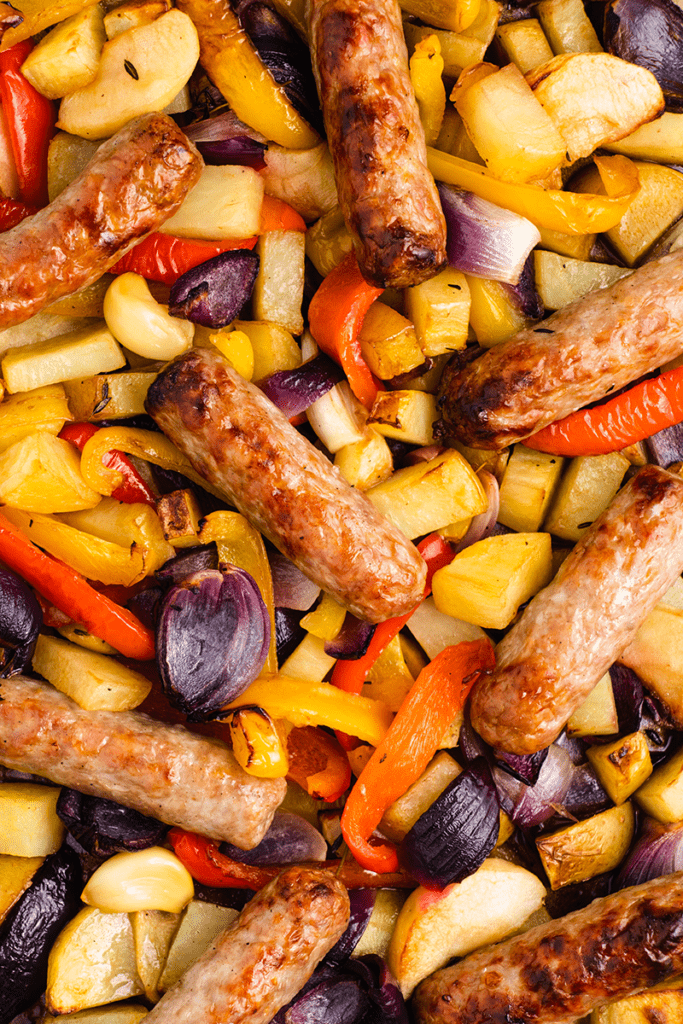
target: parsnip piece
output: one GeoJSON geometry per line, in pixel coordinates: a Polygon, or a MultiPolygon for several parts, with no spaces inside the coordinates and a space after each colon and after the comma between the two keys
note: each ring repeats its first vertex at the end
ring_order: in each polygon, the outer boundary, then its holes
{"type": "Polygon", "coordinates": [[[514,531],[532,533],[539,530],[560,479],[566,461],[562,458],[534,451],[521,444],[516,444],[506,465],[500,488],[500,506],[498,521],[514,531]]]}
{"type": "Polygon", "coordinates": [[[61,789],[29,783],[0,783],[0,819],[3,825],[0,835],[0,854],[30,858],[44,857],[57,851],[63,842],[65,831],[64,825],[56,814],[56,805],[61,789]]]}
{"type": "Polygon", "coordinates": [[[516,65],[523,74],[540,64],[552,59],[553,53],[539,21],[535,18],[527,18],[521,20],[508,23],[499,27],[496,32],[496,38],[510,61],[516,65]]]}
{"type": "Polygon", "coordinates": [[[617,867],[628,851],[634,832],[634,812],[631,803],[625,803],[594,816],[536,840],[537,849],[553,891],[575,882],[585,881],[617,867]]]}
{"type": "Polygon", "coordinates": [[[374,402],[368,422],[383,436],[422,446],[432,445],[434,441],[433,427],[438,418],[435,397],[427,392],[408,390],[379,392],[374,402]]]}
{"type": "Polygon", "coordinates": [[[32,513],[44,513],[69,512],[93,507],[100,501],[101,495],[88,486],[81,473],[79,454],[72,444],[44,431],[28,435],[10,446],[0,457],[0,501],[10,506],[32,513]]]}
{"type": "Polygon", "coordinates": [[[568,735],[578,737],[597,735],[598,736],[608,736],[619,732],[618,716],[610,677],[608,672],[602,677],[582,704],[577,708],[568,721],[566,727],[568,735]]]}
{"type": "Polygon", "coordinates": [[[361,440],[346,444],[335,453],[334,463],[348,483],[361,490],[365,490],[388,479],[393,471],[393,460],[391,451],[384,437],[372,428],[368,426],[361,440]]]}
{"type": "Polygon", "coordinates": [[[632,272],[628,269],[607,264],[589,262],[541,250],[535,250],[533,254],[534,258],[535,284],[542,302],[547,310],[558,310],[597,289],[608,287],[632,272]]]}
{"type": "Polygon", "coordinates": [[[264,155],[266,166],[261,172],[265,185],[266,194],[282,199],[298,211],[307,223],[325,215],[337,206],[338,200],[331,155],[326,143],[322,142],[311,149],[287,149],[271,142],[264,155]]]}
{"type": "Polygon", "coordinates": [[[403,652],[402,643],[405,637],[398,634],[384,649],[371,668],[366,681],[361,692],[363,696],[383,701],[393,712],[397,712],[401,704],[414,684],[414,678],[408,666],[403,652]]]}
{"type": "Polygon", "coordinates": [[[587,13],[582,0],[542,0],[536,10],[545,34],[554,54],[575,53],[602,53],[603,49],[587,13]]]}
{"type": "Polygon", "coordinates": [[[324,640],[308,632],[304,638],[283,664],[280,670],[281,674],[296,679],[302,679],[314,682],[322,682],[335,663],[336,659],[328,655],[324,649],[324,640]]]}
{"type": "Polygon", "coordinates": [[[417,339],[415,327],[411,321],[389,306],[380,301],[376,301],[370,307],[364,318],[359,337],[363,357],[373,373],[382,380],[387,380],[409,371],[421,365],[424,361],[424,355],[417,339]]]}
{"type": "Polygon", "coordinates": [[[480,13],[480,0],[400,0],[401,11],[418,18],[429,25],[455,32],[462,32],[469,28],[480,13]]]}
{"type": "Polygon", "coordinates": [[[597,517],[606,509],[615,496],[630,465],[627,459],[618,451],[607,455],[580,457],[572,460],[559,486],[545,521],[545,529],[557,536],[570,541],[578,541],[597,517]]]}
{"type": "Polygon", "coordinates": [[[235,165],[213,166],[208,165],[203,168],[199,181],[189,193],[177,212],[160,227],[160,232],[182,237],[208,239],[248,238],[259,233],[261,212],[264,191],[263,180],[253,168],[235,165]]]}
{"type": "Polygon", "coordinates": [[[431,761],[418,780],[409,787],[406,792],[391,804],[384,813],[379,826],[380,831],[395,843],[400,843],[419,818],[424,813],[451,782],[461,773],[462,769],[449,754],[439,751],[431,761]]]}
{"type": "Polygon", "coordinates": [[[683,164],[683,113],[664,112],[658,119],[642,125],[630,134],[618,141],[605,144],[604,148],[611,152],[625,155],[629,157],[669,164],[683,164]]]}
{"type": "Polygon", "coordinates": [[[233,922],[238,915],[237,911],[230,908],[221,907],[214,904],[192,900],[184,912],[179,926],[172,943],[159,983],[159,990],[164,991],[176,983],[185,972],[206,950],[218,935],[233,922]]]}
{"type": "MultiPolygon", "coordinates": [[[[601,1007],[593,1011],[590,1018],[590,1024],[651,1024],[652,1021],[675,1022],[683,1018],[683,993],[679,991],[662,991],[651,990],[601,1007]]],[[[673,988],[675,983],[671,982],[667,987],[673,988]]]]}
{"type": "Polygon", "coordinates": [[[153,910],[141,910],[130,914],[133,931],[137,970],[145,989],[145,995],[152,1003],[159,1000],[158,984],[170,949],[171,943],[180,923],[180,914],[153,910]]]}
{"type": "Polygon", "coordinates": [[[460,453],[452,449],[427,462],[400,469],[387,481],[369,489],[366,494],[378,510],[385,515],[411,539],[486,510],[486,498],[479,479],[460,453]]]}
{"type": "Polygon", "coordinates": [[[416,608],[406,626],[431,660],[446,647],[464,641],[485,639],[486,635],[480,627],[437,610],[433,597],[429,597],[416,608]]]}
{"type": "Polygon", "coordinates": [[[96,1007],[63,1015],[55,1016],[49,1014],[42,1018],[39,1024],[139,1024],[149,1012],[146,1007],[138,1004],[127,1003],[123,1005],[115,1005],[96,1007]]]}
{"type": "Polygon", "coordinates": [[[371,953],[379,955],[386,959],[388,949],[397,919],[401,909],[406,899],[406,892],[402,890],[382,889],[377,891],[373,909],[366,927],[352,954],[356,957],[371,953]]]}
{"type": "MultiPolygon", "coordinates": [[[[109,656],[96,653],[52,636],[40,635],[33,658],[33,668],[59,690],[75,701],[80,707],[90,710],[124,711],[138,707],[151,691],[150,681],[109,656]]],[[[150,907],[148,909],[172,909],[165,907],[150,907]]],[[[130,909],[147,909],[141,907],[131,907],[130,909]]]]}
{"type": "Polygon", "coordinates": [[[89,85],[66,96],[61,103],[57,126],[63,130],[90,139],[108,138],[134,118],[146,113],[163,110],[187,82],[199,59],[199,44],[196,30],[190,18],[174,8],[152,22],[127,31],[104,44],[96,78],[89,85]]]}
{"type": "Polygon", "coordinates": [[[548,111],[544,110],[522,74],[513,63],[477,81],[454,96],[455,104],[464,122],[470,137],[492,173],[503,181],[525,183],[544,178],[565,162],[566,144],[548,111]]]}
{"type": "Polygon", "coordinates": [[[646,738],[643,732],[635,732],[608,744],[589,747],[587,753],[588,758],[604,788],[617,807],[631,796],[652,773],[652,764],[646,738]]]}
{"type": "Polygon", "coordinates": [[[486,628],[504,629],[511,623],[521,605],[549,583],[552,576],[551,539],[548,533],[519,533],[486,538],[473,544],[455,556],[452,562],[434,574],[432,585],[435,604],[439,610],[486,628]]]}
{"type": "Polygon", "coordinates": [[[464,956],[478,948],[499,941],[520,928],[531,914],[539,910],[545,897],[545,888],[537,876],[517,865],[499,859],[487,859],[477,871],[461,882],[450,885],[440,892],[427,890],[420,886],[408,897],[398,917],[388,952],[388,964],[406,999],[420,981],[454,957],[464,956]]]}
{"type": "Polygon", "coordinates": [[[64,21],[48,33],[31,52],[21,67],[21,71],[38,92],[50,99],[57,99],[75,90],[83,88],[93,81],[97,73],[102,48],[106,38],[103,21],[103,13],[99,4],[94,4],[64,21]]]}
{"type": "MultiPolygon", "coordinates": [[[[73,418],[77,421],[86,421],[93,422],[131,417],[144,414],[144,403],[147,391],[157,375],[156,371],[140,371],[112,374],[103,374],[64,382],[64,387],[73,418]]],[[[2,412],[0,405],[0,417],[2,412]]]]}
{"type": "Polygon", "coordinates": [[[656,118],[664,108],[663,94],[654,76],[646,69],[604,53],[561,54],[528,72],[525,77],[536,97],[555,124],[566,142],[568,154],[571,161],[590,155],[597,147],[627,136],[639,126],[656,118]]]}
{"type": "Polygon", "coordinates": [[[252,296],[252,308],[256,318],[275,323],[296,335],[301,335],[304,326],[302,310],[305,262],[305,234],[298,231],[269,231],[260,235],[257,250],[261,261],[252,296]]]}
{"type": "Polygon", "coordinates": [[[64,387],[59,383],[6,397],[0,404],[0,452],[4,451],[13,444],[29,435],[40,431],[57,435],[67,421],[72,418],[64,387]]]}
{"type": "MultiPolygon", "coordinates": [[[[113,336],[100,321],[95,326],[69,331],[54,338],[21,348],[11,349],[2,358],[2,374],[7,390],[11,393],[30,390],[52,384],[118,369],[125,365],[125,358],[113,336]]],[[[58,320],[67,320],[58,316],[58,320]]]]}
{"type": "Polygon", "coordinates": [[[137,973],[132,927],[128,913],[105,914],[94,908],[86,907],[63,929],[51,950],[49,959],[46,998],[48,1012],[55,1014],[64,1014],[144,994],[144,989],[137,973]]]}
{"type": "Polygon", "coordinates": [[[541,239],[540,245],[545,249],[563,256],[567,256],[579,260],[588,261],[597,237],[597,234],[570,235],[544,228],[539,228],[541,239]]]}
{"type": "Polygon", "coordinates": [[[470,290],[464,274],[449,267],[430,279],[405,290],[404,295],[406,315],[413,323],[424,356],[435,357],[464,347],[467,340],[470,309],[470,290]]]}

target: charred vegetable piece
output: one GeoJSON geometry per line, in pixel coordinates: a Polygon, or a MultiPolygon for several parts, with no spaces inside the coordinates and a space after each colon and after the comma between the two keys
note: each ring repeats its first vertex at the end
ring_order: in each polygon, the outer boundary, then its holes
{"type": "Polygon", "coordinates": [[[477,870],[495,847],[499,830],[499,804],[489,766],[484,758],[474,760],[467,769],[454,779],[408,832],[399,849],[399,858],[402,864],[419,883],[427,888],[442,889],[448,884],[459,882],[477,870]]]}
{"type": "Polygon", "coordinates": [[[356,946],[367,927],[375,905],[378,890],[360,888],[349,892],[350,908],[350,916],[349,923],[345,932],[323,960],[325,964],[332,967],[342,964],[353,952],[356,946]]]}
{"type": "Polygon", "coordinates": [[[675,463],[683,460],[683,424],[679,423],[665,428],[645,440],[645,446],[650,461],[665,468],[675,463]]]}
{"type": "Polygon", "coordinates": [[[276,811],[271,826],[261,842],[251,850],[242,850],[226,842],[220,844],[220,850],[232,859],[243,863],[257,865],[287,864],[303,861],[325,860],[327,853],[327,845],[321,833],[300,815],[284,811],[276,811]]]}
{"type": "Polygon", "coordinates": [[[674,110],[683,110],[683,13],[673,0],[614,0],[606,6],[604,24],[604,44],[608,52],[651,71],[659,83],[665,96],[667,109],[674,110]]]}
{"type": "Polygon", "coordinates": [[[168,830],[168,826],[135,810],[105,799],[82,794],[72,789],[63,788],[57,802],[57,813],[71,835],[90,853],[96,856],[106,857],[119,852],[140,850],[162,843],[168,830]]]}
{"type": "Polygon", "coordinates": [[[9,569],[2,567],[0,571],[0,677],[6,677],[22,672],[30,665],[37,638],[42,622],[42,611],[32,591],[20,577],[9,569]]]}
{"type": "Polygon", "coordinates": [[[0,1024],[9,1024],[17,1014],[29,1008],[39,997],[46,987],[48,954],[57,936],[78,907],[83,880],[79,860],[74,851],[65,846],[58,852],[48,857],[36,873],[30,887],[12,908],[0,928],[0,1024]]]}
{"type": "Polygon", "coordinates": [[[183,274],[170,289],[169,312],[173,316],[188,320],[209,328],[220,328],[230,323],[237,316],[245,302],[250,298],[259,269],[260,260],[258,255],[248,250],[235,249],[220,254],[183,274]]]}
{"type": "Polygon", "coordinates": [[[196,546],[182,552],[165,563],[161,568],[156,571],[155,576],[165,584],[178,584],[194,573],[207,569],[215,570],[218,566],[218,560],[216,548],[214,544],[196,546]]]}
{"type": "Polygon", "coordinates": [[[341,631],[333,640],[325,642],[325,653],[332,657],[347,660],[357,660],[365,655],[376,629],[375,625],[362,621],[350,613],[347,613],[341,631]]]}
{"type": "Polygon", "coordinates": [[[303,612],[299,610],[281,607],[275,607],[275,616],[276,640],[278,661],[281,665],[289,657],[304,638],[305,632],[299,624],[303,612]]]}
{"type": "Polygon", "coordinates": [[[344,374],[340,366],[325,354],[321,353],[298,368],[278,371],[259,383],[259,387],[284,414],[290,418],[303,412],[311,405],[326,394],[337,384],[344,380],[344,374]]]}
{"type": "Polygon", "coordinates": [[[241,695],[258,676],[265,662],[270,641],[270,619],[258,586],[248,573],[233,566],[223,565],[220,570],[204,570],[193,574],[172,588],[166,596],[160,614],[156,640],[157,662],[164,690],[169,699],[194,722],[219,717],[223,706],[241,695]]]}

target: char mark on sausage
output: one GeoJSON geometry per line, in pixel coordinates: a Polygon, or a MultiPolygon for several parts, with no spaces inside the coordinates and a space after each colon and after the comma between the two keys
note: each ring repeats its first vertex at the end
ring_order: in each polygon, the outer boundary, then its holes
{"type": "Polygon", "coordinates": [[[536,595],[517,622],[497,647],[495,671],[479,679],[472,692],[471,713],[474,726],[492,746],[519,754],[532,753],[549,745],[605,672],[631,642],[644,619],[683,570],[683,479],[655,466],[645,466],[625,486],[609,508],[593,524],[566,559],[554,581],[536,595]]]}
{"type": "Polygon", "coordinates": [[[191,188],[197,183],[203,164],[200,154],[171,118],[154,112],[132,121],[101,146],[81,174],[49,206],[0,236],[0,328],[23,322],[50,303],[97,280],[136,242],[174,215],[191,188]]]}
{"type": "Polygon", "coordinates": [[[426,568],[416,548],[357,491],[349,486],[335,467],[297,431],[263,393],[240,377],[218,353],[196,348],[177,359],[158,376],[147,394],[146,409],[165,433],[190,460],[198,473],[205,477],[283,553],[351,612],[373,623],[410,611],[422,599],[426,568]]]}
{"type": "Polygon", "coordinates": [[[457,366],[443,375],[441,402],[444,432],[473,447],[499,449],[521,440],[590,403],[601,400],[683,352],[683,252],[676,252],[647,264],[609,288],[600,289],[563,308],[536,327],[521,331],[508,341],[493,348],[461,371],[457,366]]]}
{"type": "Polygon", "coordinates": [[[379,287],[408,287],[434,275],[446,262],[446,227],[436,187],[427,167],[425,139],[410,78],[398,0],[309,0],[310,34],[313,61],[337,183],[341,209],[353,239],[360,268],[367,280],[379,287]]]}

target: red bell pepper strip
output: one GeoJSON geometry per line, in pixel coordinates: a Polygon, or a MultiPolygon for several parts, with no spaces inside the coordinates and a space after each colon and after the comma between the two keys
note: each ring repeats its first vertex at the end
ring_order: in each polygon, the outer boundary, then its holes
{"type": "MultiPolygon", "coordinates": [[[[284,870],[285,865],[260,866],[243,864],[220,852],[218,845],[205,837],[173,827],[167,836],[175,853],[197,882],[211,887],[260,889],[284,870]]],[[[307,863],[307,867],[324,868],[333,871],[348,889],[385,887],[402,888],[414,888],[416,884],[409,874],[403,871],[381,876],[365,870],[350,857],[343,860],[331,860],[307,863]]]]}
{"type": "Polygon", "coordinates": [[[32,86],[21,72],[21,66],[33,48],[32,40],[24,40],[0,53],[0,98],[7,121],[22,199],[27,203],[37,207],[42,207],[48,204],[47,175],[47,150],[53,133],[56,117],[55,105],[32,86]]]}
{"type": "Polygon", "coordinates": [[[374,377],[362,356],[359,335],[363,320],[370,306],[384,290],[368,284],[362,276],[354,253],[350,253],[323,281],[311,301],[309,308],[309,324],[312,336],[322,350],[342,366],[354,395],[370,410],[378,391],[386,388],[374,377]]]}
{"type": "Polygon", "coordinates": [[[230,239],[218,241],[192,240],[156,232],[149,235],[136,245],[111,268],[110,273],[117,274],[131,272],[139,274],[146,279],[172,285],[187,271],[224,252],[236,249],[253,249],[257,241],[257,236],[245,239],[230,239]]]}
{"type": "Polygon", "coordinates": [[[0,232],[8,230],[14,227],[27,217],[32,215],[37,212],[37,208],[28,205],[20,201],[16,200],[4,198],[0,200],[0,232]]]}
{"type": "Polygon", "coordinates": [[[155,653],[154,633],[143,625],[132,612],[119,606],[90,586],[84,577],[62,562],[48,555],[35,545],[0,513],[0,559],[18,573],[46,599],[93,634],[109,643],[124,656],[140,660],[151,660],[155,653]]]}
{"type": "MultiPolygon", "coordinates": [[[[156,497],[147,484],[124,453],[117,450],[110,450],[103,458],[103,464],[123,475],[123,481],[112,493],[112,497],[119,501],[127,503],[144,503],[156,508],[156,497]]],[[[59,437],[72,443],[82,452],[87,441],[101,428],[93,424],[85,422],[67,423],[59,433],[59,437]]]]}
{"type": "Polygon", "coordinates": [[[289,770],[286,778],[297,783],[314,798],[331,802],[337,800],[349,787],[351,780],[351,768],[346,754],[334,737],[320,728],[311,726],[292,728],[287,738],[287,750],[289,758],[289,770]]]}
{"type": "Polygon", "coordinates": [[[524,441],[527,447],[555,455],[571,457],[605,454],[621,450],[683,420],[683,367],[679,367],[644,381],[609,401],[593,408],[580,410],[563,419],[549,425],[524,441]]]}
{"type": "Polygon", "coordinates": [[[380,873],[397,871],[398,867],[397,853],[392,844],[370,844],[369,839],[387,807],[400,796],[419,778],[436,751],[446,729],[463,705],[474,683],[482,672],[494,667],[493,647],[487,639],[470,642],[464,642],[445,648],[422,670],[384,737],[360,775],[347,800],[341,819],[342,834],[355,859],[366,869],[380,873]]]}

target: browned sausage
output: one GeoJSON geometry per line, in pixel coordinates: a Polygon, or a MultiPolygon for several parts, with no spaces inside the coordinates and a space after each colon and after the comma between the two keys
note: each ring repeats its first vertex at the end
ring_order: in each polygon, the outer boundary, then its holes
{"type": "Polygon", "coordinates": [[[416,1024],[572,1024],[596,1007],[643,990],[683,971],[683,872],[678,872],[594,901],[589,906],[469,956],[456,965],[437,972],[418,986],[414,1000],[416,1024]]]}
{"type": "Polygon", "coordinates": [[[311,976],[317,964],[343,934],[349,919],[349,900],[345,888],[331,872],[294,866],[282,873],[257,894],[228,929],[220,934],[209,949],[162,998],[146,1019],[151,1024],[268,1024],[277,1012],[291,1000],[311,976]]]}
{"type": "Polygon", "coordinates": [[[642,468],[586,533],[562,565],[556,579],[533,599],[519,620],[497,647],[495,671],[479,679],[472,692],[471,712],[473,724],[486,741],[499,748],[525,755],[550,745],[573,712],[634,637],[643,620],[683,570],[683,480],[653,465],[642,468]]]}
{"type": "Polygon", "coordinates": [[[0,762],[8,767],[41,775],[61,785],[120,803],[160,820],[248,850],[261,841],[287,788],[284,779],[260,779],[245,773],[227,746],[219,740],[190,733],[184,727],[165,725],[137,712],[86,711],[51,686],[18,676],[0,681],[0,762]]]}
{"type": "Polygon", "coordinates": [[[387,520],[379,514],[364,495],[349,486],[335,467],[297,431],[263,393],[240,377],[219,354],[206,349],[194,349],[178,358],[158,376],[148,392],[146,410],[201,474],[307,575],[358,616],[375,623],[410,610],[422,599],[426,568],[416,548],[387,520]]]}
{"type": "Polygon", "coordinates": [[[498,449],[523,439],[591,402],[601,399],[683,352],[683,254],[682,250],[645,265],[611,287],[590,294],[559,311],[536,327],[521,331],[507,342],[496,346],[462,370],[444,374],[441,402],[445,430],[466,444],[480,448],[498,449]]]}
{"type": "Polygon", "coordinates": [[[130,246],[171,217],[198,179],[204,161],[172,119],[162,114],[148,114],[129,123],[99,148],[83,172],[49,206],[0,236],[0,328],[23,322],[51,302],[99,279],[130,246]]]}
{"type": "Polygon", "coordinates": [[[425,138],[409,75],[407,55],[398,0],[309,0],[311,53],[336,177],[340,206],[353,239],[360,268],[367,280],[380,287],[408,287],[434,275],[446,263],[446,227],[434,181],[427,168],[425,138]]]}

